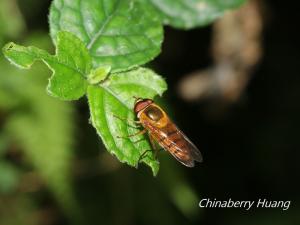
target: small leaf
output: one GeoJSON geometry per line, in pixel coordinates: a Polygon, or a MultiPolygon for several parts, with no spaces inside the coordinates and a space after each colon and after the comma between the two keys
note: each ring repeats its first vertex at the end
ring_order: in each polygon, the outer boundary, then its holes
{"type": "Polygon", "coordinates": [[[58,31],[63,30],[69,31],[77,35],[86,45],[92,57],[94,68],[107,65],[111,66],[112,73],[126,70],[144,64],[152,59],[159,54],[163,36],[163,32],[161,22],[156,19],[156,15],[143,10],[139,2],[135,0],[79,0],[75,1],[63,0],[54,0],[51,6],[49,19],[51,35],[55,42],[58,31]]]}
{"type": "Polygon", "coordinates": [[[4,54],[9,61],[20,68],[29,69],[36,60],[42,60],[53,72],[53,74],[49,81],[48,90],[50,94],[63,100],[77,100],[85,94],[87,85],[85,77],[91,70],[91,58],[83,43],[77,37],[70,33],[66,32],[59,32],[57,39],[57,51],[55,56],[51,55],[47,52],[38,48],[32,46],[26,47],[11,43],[6,44],[3,49],[4,54]]]}
{"type": "MultiPolygon", "coordinates": [[[[116,156],[121,162],[125,162],[132,166],[137,166],[140,156],[146,151],[152,149],[146,137],[141,135],[128,138],[125,136],[136,133],[141,129],[134,128],[135,124],[128,124],[128,121],[119,119],[122,118],[126,118],[132,120],[136,119],[133,112],[134,96],[145,98],[154,98],[155,95],[161,95],[167,88],[164,80],[149,69],[140,68],[138,69],[122,73],[112,74],[110,76],[101,86],[88,86],[88,97],[91,114],[92,123],[101,137],[108,151],[116,156]]],[[[159,167],[159,163],[154,157],[153,152],[150,151],[142,161],[151,167],[154,175],[157,174],[159,167]]]]}
{"type": "Polygon", "coordinates": [[[138,0],[148,5],[149,8],[153,7],[157,12],[160,15],[161,19],[165,24],[170,25],[176,28],[185,29],[189,29],[197,27],[206,25],[212,22],[223,14],[226,10],[234,8],[240,5],[246,1],[244,0],[138,0]]]}
{"type": "Polygon", "coordinates": [[[89,83],[92,84],[96,84],[105,79],[109,73],[111,69],[111,67],[109,66],[103,66],[101,67],[100,67],[96,69],[91,71],[87,78],[89,83]]]}

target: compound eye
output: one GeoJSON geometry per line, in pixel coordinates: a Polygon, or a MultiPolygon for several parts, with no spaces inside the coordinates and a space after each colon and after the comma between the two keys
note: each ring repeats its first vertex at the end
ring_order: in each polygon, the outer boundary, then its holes
{"type": "Polygon", "coordinates": [[[152,108],[147,109],[145,113],[146,113],[146,114],[151,120],[155,121],[159,121],[163,116],[163,114],[160,109],[156,108],[152,107],[154,108],[150,107],[152,108]]]}

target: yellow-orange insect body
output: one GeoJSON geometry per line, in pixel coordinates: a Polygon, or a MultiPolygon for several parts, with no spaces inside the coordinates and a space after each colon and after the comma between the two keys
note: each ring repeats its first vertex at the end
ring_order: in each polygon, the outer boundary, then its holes
{"type": "Polygon", "coordinates": [[[150,99],[137,99],[135,105],[134,110],[141,124],[148,132],[150,136],[150,140],[154,140],[163,148],[168,151],[180,162],[186,166],[190,167],[194,167],[194,161],[202,162],[202,156],[200,152],[196,146],[185,136],[183,132],[178,129],[176,125],[172,122],[164,111],[150,99]]]}

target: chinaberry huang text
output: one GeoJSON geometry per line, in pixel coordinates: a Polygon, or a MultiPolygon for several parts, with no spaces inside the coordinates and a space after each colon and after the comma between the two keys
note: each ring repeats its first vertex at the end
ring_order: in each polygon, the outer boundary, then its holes
{"type": "Polygon", "coordinates": [[[204,198],[199,203],[199,207],[202,208],[242,208],[246,210],[249,210],[253,208],[279,208],[283,210],[288,210],[290,206],[291,202],[292,201],[276,201],[264,199],[259,199],[256,201],[238,201],[230,199],[226,200],[218,200],[214,199],[204,198]]]}

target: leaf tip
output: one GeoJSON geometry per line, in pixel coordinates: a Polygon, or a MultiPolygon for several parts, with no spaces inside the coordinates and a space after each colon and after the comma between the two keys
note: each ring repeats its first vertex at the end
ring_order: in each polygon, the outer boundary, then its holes
{"type": "Polygon", "coordinates": [[[10,50],[14,47],[15,43],[11,42],[10,42],[6,44],[5,44],[3,48],[2,49],[3,53],[5,53],[5,52],[10,50]]]}
{"type": "Polygon", "coordinates": [[[154,177],[157,177],[157,175],[159,171],[159,162],[156,161],[156,163],[150,165],[152,172],[152,173],[154,177]]]}
{"type": "Polygon", "coordinates": [[[24,69],[29,69],[33,63],[34,62],[34,58],[28,54],[28,50],[26,47],[19,45],[18,45],[13,42],[8,42],[2,49],[2,51],[5,57],[10,63],[19,68],[24,69]]]}
{"type": "Polygon", "coordinates": [[[147,159],[142,161],[142,162],[151,168],[152,173],[154,177],[156,177],[159,171],[159,168],[160,164],[158,160],[153,158],[145,158],[147,159]]]}

